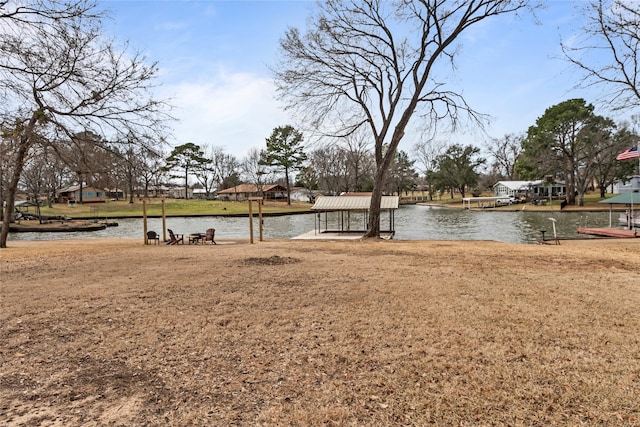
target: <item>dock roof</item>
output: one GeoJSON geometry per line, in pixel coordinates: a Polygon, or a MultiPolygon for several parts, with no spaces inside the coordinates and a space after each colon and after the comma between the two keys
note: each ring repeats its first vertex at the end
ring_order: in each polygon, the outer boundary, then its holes
{"type": "MultiPolygon", "coordinates": [[[[371,196],[323,196],[317,198],[311,210],[320,211],[329,211],[340,210],[344,211],[355,210],[368,210],[370,206],[371,196]]],[[[382,196],[381,203],[381,210],[389,210],[398,209],[399,203],[399,196],[382,196]]]]}
{"type": "Polygon", "coordinates": [[[634,204],[640,204],[640,193],[623,193],[618,195],[611,198],[605,199],[599,202],[605,204],[625,204],[629,205],[634,204]]]}

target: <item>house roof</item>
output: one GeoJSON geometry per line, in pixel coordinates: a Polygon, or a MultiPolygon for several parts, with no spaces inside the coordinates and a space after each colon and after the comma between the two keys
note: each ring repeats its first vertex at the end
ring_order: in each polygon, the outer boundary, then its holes
{"type": "MultiPolygon", "coordinates": [[[[259,191],[257,186],[253,184],[242,184],[222,190],[218,191],[218,194],[224,194],[247,193],[258,193],[259,191]]],[[[266,192],[273,191],[286,191],[286,189],[278,184],[268,184],[262,186],[262,191],[266,192]]]]}
{"type": "Polygon", "coordinates": [[[503,185],[509,189],[518,191],[523,190],[527,190],[529,186],[533,186],[542,184],[543,180],[537,180],[533,181],[498,181],[494,186],[494,187],[498,185],[503,185]]]}
{"type": "MultiPolygon", "coordinates": [[[[80,185],[74,185],[64,188],[62,188],[57,192],[60,193],[72,192],[80,190],[80,185]]],[[[103,190],[99,188],[91,185],[89,185],[83,184],[82,188],[85,189],[89,189],[93,188],[94,189],[98,189],[103,190]]]]}
{"type": "MultiPolygon", "coordinates": [[[[323,196],[317,198],[311,210],[323,211],[340,210],[368,210],[370,206],[371,196],[323,196]]],[[[399,203],[399,196],[382,196],[381,203],[381,209],[383,210],[398,209],[399,203]]]]}
{"type": "Polygon", "coordinates": [[[601,201],[598,203],[609,204],[640,204],[640,193],[624,193],[601,201]]]}
{"type": "Polygon", "coordinates": [[[14,203],[14,207],[34,207],[39,205],[35,202],[23,200],[25,201],[17,201],[14,203]]]}

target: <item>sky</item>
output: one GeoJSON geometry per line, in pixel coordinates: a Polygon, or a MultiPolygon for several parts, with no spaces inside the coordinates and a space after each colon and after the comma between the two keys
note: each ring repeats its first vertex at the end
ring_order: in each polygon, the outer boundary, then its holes
{"type": "MultiPolygon", "coordinates": [[[[190,142],[200,145],[220,146],[241,160],[253,148],[266,148],[265,140],[275,127],[293,123],[276,98],[270,67],[275,63],[279,41],[289,27],[306,28],[306,21],[315,5],[310,1],[153,1],[101,1],[101,6],[111,11],[112,19],[106,25],[106,32],[120,40],[128,40],[130,47],[143,53],[152,61],[157,61],[159,69],[157,94],[175,105],[172,145],[190,142]]],[[[575,89],[577,76],[562,57],[560,41],[571,42],[580,32],[581,16],[574,1],[547,1],[545,9],[537,12],[537,21],[529,17],[502,17],[481,22],[463,36],[456,72],[448,76],[448,84],[460,90],[473,108],[491,116],[491,121],[484,133],[467,129],[454,135],[444,134],[437,139],[480,146],[490,137],[501,137],[509,133],[525,132],[547,108],[566,100],[581,97],[596,106],[596,113],[603,114],[596,101],[602,96],[601,88],[575,89]]],[[[399,149],[409,152],[422,136],[417,132],[408,132],[399,149]]]]}

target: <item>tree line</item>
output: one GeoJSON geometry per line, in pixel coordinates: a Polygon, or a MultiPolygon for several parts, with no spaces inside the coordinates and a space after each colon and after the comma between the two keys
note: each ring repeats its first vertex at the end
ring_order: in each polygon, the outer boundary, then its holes
{"type": "MultiPolygon", "coordinates": [[[[237,158],[220,146],[186,143],[175,147],[168,153],[124,142],[110,143],[102,140],[98,134],[88,131],[76,134],[66,142],[58,140],[55,151],[48,143],[34,147],[25,163],[20,180],[20,190],[34,200],[45,199],[51,204],[60,190],[73,184],[82,183],[100,188],[118,190],[114,194],[118,199],[120,192],[133,204],[134,198],[160,196],[168,188],[183,185],[185,198],[193,188],[203,189],[207,199],[213,197],[217,190],[233,187],[243,183],[254,184],[259,191],[269,184],[279,183],[289,189],[292,184],[308,191],[310,201],[315,193],[333,195],[351,192],[372,192],[375,178],[375,160],[370,141],[362,135],[352,135],[311,150],[304,148],[302,133],[290,125],[277,127],[265,141],[265,148],[253,148],[244,158],[237,158]]],[[[615,124],[611,119],[595,114],[594,107],[581,99],[571,99],[549,108],[526,132],[489,139],[483,146],[441,143],[426,141],[415,144],[410,152],[399,150],[394,157],[384,187],[384,193],[401,195],[410,191],[422,191],[432,200],[435,195],[475,194],[490,190],[498,180],[535,180],[547,177],[567,185],[567,203],[582,205],[585,193],[591,188],[598,188],[603,198],[606,187],[633,174],[635,163],[615,161],[616,155],[639,140],[632,123],[615,124]]],[[[0,169],[0,194],[4,194],[9,183],[0,169]]],[[[3,138],[0,147],[4,152],[11,148],[10,141],[3,138]]]]}

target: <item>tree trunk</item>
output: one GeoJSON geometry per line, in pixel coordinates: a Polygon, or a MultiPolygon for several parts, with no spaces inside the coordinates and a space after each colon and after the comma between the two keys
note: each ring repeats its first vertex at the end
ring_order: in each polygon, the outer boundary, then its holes
{"type": "Polygon", "coordinates": [[[291,206],[290,191],[289,172],[288,168],[289,167],[285,167],[285,176],[287,192],[287,204],[291,206]]]}
{"type": "Polygon", "coordinates": [[[31,139],[29,136],[37,120],[34,113],[26,129],[23,129],[24,134],[20,138],[20,142],[14,163],[15,167],[7,190],[6,205],[6,209],[4,210],[2,226],[0,233],[0,248],[7,248],[7,241],[11,217],[14,209],[18,184],[24,167],[26,157],[31,144],[31,139]]]}
{"type": "MultiPolygon", "coordinates": [[[[368,225],[368,229],[364,237],[368,238],[373,237],[377,238],[380,237],[380,225],[381,209],[380,211],[382,192],[382,185],[374,185],[370,203],[368,225]]],[[[376,182],[384,182],[384,179],[380,178],[381,171],[379,170],[376,175],[376,182]]]]}
{"type": "Polygon", "coordinates": [[[185,200],[188,199],[188,168],[185,168],[185,188],[184,186],[185,192],[185,200]]]}

